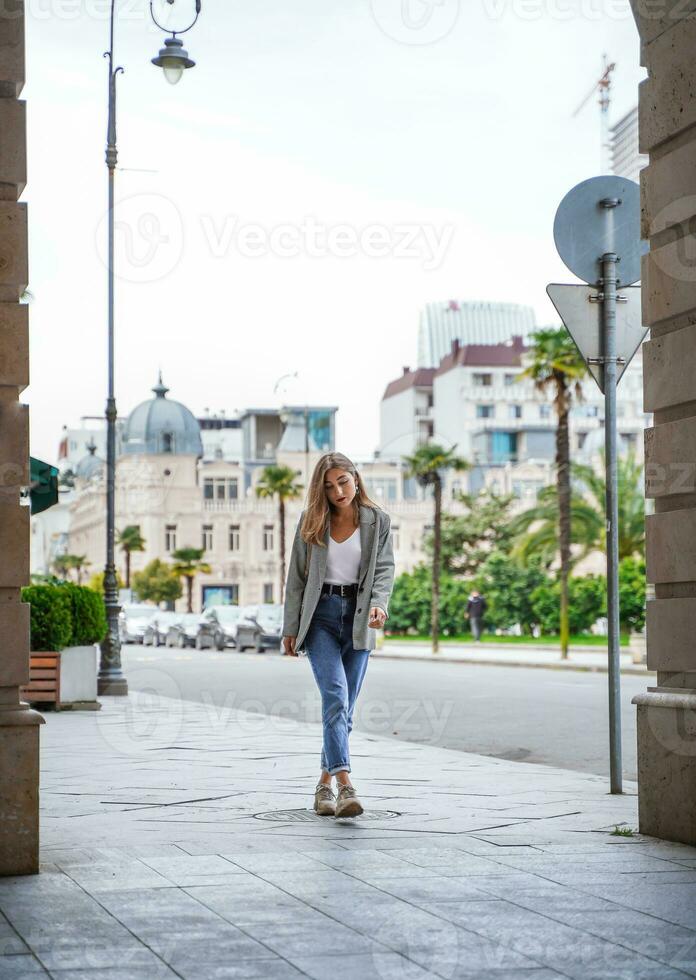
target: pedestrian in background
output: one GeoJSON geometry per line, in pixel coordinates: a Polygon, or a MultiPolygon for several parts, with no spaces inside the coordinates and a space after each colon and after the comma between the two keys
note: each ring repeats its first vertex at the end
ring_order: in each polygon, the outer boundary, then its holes
{"type": "Polygon", "coordinates": [[[283,630],[284,653],[293,656],[305,650],[321,695],[323,731],[320,779],[315,789],[314,808],[319,815],[356,816],[364,811],[350,780],[349,738],[356,700],[367,669],[370,650],[375,648],[376,632],[385,624],[394,578],[394,561],[389,515],[369,498],[355,466],[345,455],[334,452],[320,457],[310,481],[306,508],[299,519],[290,557],[285,594],[283,630]],[[335,797],[331,786],[333,776],[339,793],[335,797]]]}
{"type": "Polygon", "coordinates": [[[478,590],[473,589],[468,600],[466,614],[470,622],[471,630],[475,641],[479,641],[481,636],[482,628],[482,620],[487,608],[487,603],[485,598],[480,594],[478,590]]]}

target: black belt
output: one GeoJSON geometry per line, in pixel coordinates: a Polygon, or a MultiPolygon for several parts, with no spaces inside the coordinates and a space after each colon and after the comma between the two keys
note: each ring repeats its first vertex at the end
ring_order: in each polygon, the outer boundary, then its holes
{"type": "Polygon", "coordinates": [[[358,583],[346,584],[336,584],[324,583],[322,586],[322,594],[332,594],[339,595],[343,597],[353,597],[357,596],[358,587],[358,583]]]}

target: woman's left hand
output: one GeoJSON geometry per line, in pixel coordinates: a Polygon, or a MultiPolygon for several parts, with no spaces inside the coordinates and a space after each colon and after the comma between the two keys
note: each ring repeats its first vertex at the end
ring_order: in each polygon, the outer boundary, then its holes
{"type": "Polygon", "coordinates": [[[379,629],[383,627],[387,617],[385,612],[379,607],[373,607],[370,609],[368,626],[372,628],[379,629]]]}

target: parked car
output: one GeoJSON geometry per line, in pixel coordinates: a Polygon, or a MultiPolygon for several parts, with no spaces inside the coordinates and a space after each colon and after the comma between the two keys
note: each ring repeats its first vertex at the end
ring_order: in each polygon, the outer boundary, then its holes
{"type": "Polygon", "coordinates": [[[205,610],[201,617],[201,627],[199,633],[201,639],[199,649],[206,647],[214,647],[219,650],[223,650],[227,646],[236,646],[237,629],[242,613],[241,607],[237,605],[215,605],[205,610]]]}
{"type": "Polygon", "coordinates": [[[143,645],[148,645],[159,646],[165,644],[169,628],[177,622],[178,622],[182,614],[172,611],[168,611],[158,610],[152,617],[146,627],[143,637],[143,645]]]}
{"type": "Polygon", "coordinates": [[[175,646],[181,648],[195,646],[200,622],[200,615],[196,613],[187,613],[180,616],[178,620],[170,625],[166,637],[165,644],[169,647],[175,646]]]}
{"type": "Polygon", "coordinates": [[[142,643],[145,631],[151,619],[158,611],[157,606],[142,604],[123,605],[119,617],[119,635],[121,644],[136,643],[142,643]]]}
{"type": "Polygon", "coordinates": [[[237,627],[237,637],[236,644],[239,651],[253,646],[259,653],[265,649],[280,647],[282,636],[283,605],[278,604],[262,604],[254,606],[243,607],[241,617],[237,627]]]}

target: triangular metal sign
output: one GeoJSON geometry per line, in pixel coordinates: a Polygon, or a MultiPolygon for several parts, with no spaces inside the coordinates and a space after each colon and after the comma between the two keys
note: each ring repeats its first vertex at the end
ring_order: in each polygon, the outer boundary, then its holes
{"type": "MultiPolygon", "coordinates": [[[[602,313],[603,303],[598,299],[599,287],[570,284],[548,284],[547,293],[600,389],[604,394],[604,371],[601,359],[604,353],[602,313]]],[[[617,292],[616,317],[616,352],[619,359],[617,366],[617,384],[648,331],[642,323],[640,286],[620,287],[617,292]]]]}

